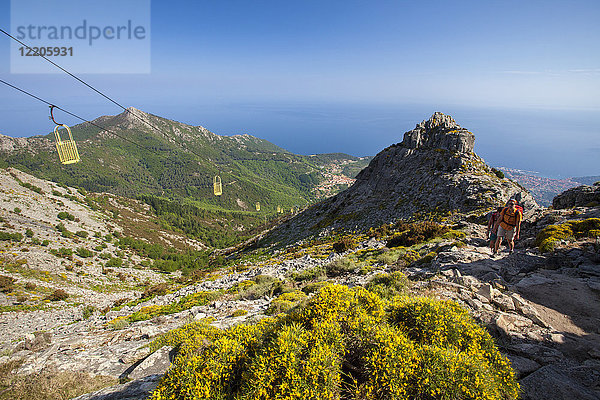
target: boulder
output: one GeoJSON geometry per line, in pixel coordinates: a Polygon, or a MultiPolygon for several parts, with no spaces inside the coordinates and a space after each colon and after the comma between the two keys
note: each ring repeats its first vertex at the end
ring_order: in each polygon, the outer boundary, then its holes
{"type": "Polygon", "coordinates": [[[555,197],[552,203],[554,209],[563,209],[575,207],[596,205],[594,206],[600,206],[600,182],[596,182],[593,186],[584,185],[569,189],[555,197]]]}

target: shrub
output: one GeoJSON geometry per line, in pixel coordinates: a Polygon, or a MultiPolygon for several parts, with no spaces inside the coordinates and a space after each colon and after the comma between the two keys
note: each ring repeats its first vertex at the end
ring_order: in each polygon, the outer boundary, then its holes
{"type": "Polygon", "coordinates": [[[315,266],[315,267],[303,270],[299,272],[292,274],[291,278],[296,281],[299,282],[313,280],[321,280],[325,279],[326,275],[325,268],[319,266],[315,266]]]}
{"type": "Polygon", "coordinates": [[[46,239],[42,241],[41,244],[43,246],[48,246],[50,243],[50,241],[46,239]]]}
{"type": "Polygon", "coordinates": [[[505,174],[501,171],[495,168],[491,168],[491,170],[498,178],[503,179],[505,178],[505,174]]]}
{"type": "Polygon", "coordinates": [[[280,280],[272,276],[268,275],[257,275],[253,279],[254,284],[246,286],[242,291],[241,289],[236,297],[238,299],[255,300],[260,298],[266,295],[272,297],[274,289],[277,284],[281,282],[280,280]]]}
{"type": "Polygon", "coordinates": [[[25,235],[30,238],[32,238],[34,236],[34,232],[32,230],[28,228],[29,229],[26,229],[25,235]]]}
{"type": "Polygon", "coordinates": [[[557,243],[561,240],[573,240],[585,237],[595,237],[596,233],[594,232],[600,229],[600,218],[589,218],[589,219],[578,221],[573,221],[557,225],[548,225],[538,233],[535,244],[537,245],[542,253],[553,251],[557,243]]]}
{"type": "Polygon", "coordinates": [[[65,300],[70,296],[67,292],[62,289],[55,289],[54,292],[47,296],[46,299],[52,301],[58,301],[65,300]]]}
{"type": "Polygon", "coordinates": [[[111,268],[122,267],[123,261],[121,258],[116,258],[112,257],[106,262],[105,267],[107,268],[111,268]]]}
{"type": "Polygon", "coordinates": [[[25,289],[31,291],[36,289],[36,284],[31,282],[27,282],[25,285],[25,289]]]}
{"type": "Polygon", "coordinates": [[[304,292],[300,291],[295,291],[282,294],[272,301],[268,308],[264,313],[268,315],[273,315],[288,311],[298,304],[303,300],[307,298],[307,296],[304,292]]]}
{"type": "Polygon", "coordinates": [[[92,257],[94,254],[93,252],[89,250],[84,247],[79,247],[77,250],[77,255],[84,258],[92,257]]]}
{"type": "Polygon", "coordinates": [[[59,212],[57,216],[59,220],[65,220],[74,221],[75,219],[75,218],[72,214],[62,211],[64,212],[59,212]]]}
{"type": "Polygon", "coordinates": [[[484,398],[492,400],[515,399],[518,395],[518,386],[508,360],[498,352],[489,334],[474,322],[467,312],[454,303],[421,298],[412,299],[404,298],[388,304],[375,294],[360,287],[350,288],[339,285],[330,285],[325,287],[304,306],[273,318],[266,318],[252,325],[238,325],[225,330],[216,329],[205,322],[197,322],[169,332],[150,344],[153,351],[168,344],[179,349],[178,355],[152,395],[151,400],[204,398],[219,399],[422,399],[451,399],[484,398]]]}
{"type": "Polygon", "coordinates": [[[66,248],[62,247],[57,250],[55,249],[50,249],[49,252],[54,255],[58,257],[66,258],[70,259],[72,258],[73,250],[69,248],[66,248]]]}
{"type": "Polygon", "coordinates": [[[154,297],[159,296],[165,295],[168,291],[169,287],[166,283],[161,283],[149,287],[142,293],[141,298],[145,299],[149,299],[154,297]]]}
{"type": "Polygon", "coordinates": [[[400,246],[407,247],[433,239],[433,238],[441,236],[449,231],[448,227],[431,222],[418,222],[412,223],[400,222],[396,224],[396,229],[401,232],[393,236],[387,243],[387,247],[391,248],[400,246]]]}
{"type": "Polygon", "coordinates": [[[346,257],[335,260],[326,266],[326,273],[328,277],[333,277],[341,275],[345,273],[354,271],[357,267],[354,261],[346,257]]]}
{"type": "Polygon", "coordinates": [[[138,311],[128,316],[118,317],[108,323],[114,328],[116,326],[121,326],[123,322],[128,323],[147,320],[158,316],[171,314],[181,312],[196,306],[206,305],[220,297],[222,293],[219,291],[202,291],[188,295],[182,298],[176,303],[164,305],[153,305],[145,307],[138,311]]]}
{"type": "Polygon", "coordinates": [[[23,211],[18,207],[16,207],[13,209],[14,213],[19,214],[23,211]]]}
{"type": "Polygon", "coordinates": [[[82,318],[84,319],[88,319],[93,315],[96,310],[96,309],[94,306],[88,305],[84,307],[82,311],[82,318]]]}
{"type": "Polygon", "coordinates": [[[350,236],[345,236],[338,241],[333,244],[333,248],[336,253],[342,253],[348,250],[354,249],[356,246],[356,242],[354,238],[350,236]]]}
{"type": "Polygon", "coordinates": [[[43,192],[43,190],[41,188],[31,184],[32,183],[24,182],[19,182],[21,186],[25,187],[37,193],[42,194],[43,192]]]}
{"type": "Polygon", "coordinates": [[[87,238],[89,234],[87,231],[80,230],[75,233],[76,236],[83,238],[87,238]]]}
{"type": "Polygon", "coordinates": [[[15,288],[14,284],[15,280],[14,278],[8,276],[0,275],[0,292],[4,293],[9,292],[10,292],[15,288]]]}
{"type": "Polygon", "coordinates": [[[23,235],[20,233],[16,233],[0,232],[0,240],[5,241],[12,241],[19,242],[23,239],[23,235]]]}
{"type": "Polygon", "coordinates": [[[397,271],[390,274],[386,273],[378,274],[372,277],[370,281],[367,283],[366,288],[371,291],[378,294],[380,297],[390,299],[395,296],[405,294],[410,287],[410,280],[402,273],[397,271]]]}
{"type": "Polygon", "coordinates": [[[249,311],[242,309],[237,309],[229,316],[234,317],[238,317],[243,316],[249,313],[247,312],[249,311]]]}
{"type": "Polygon", "coordinates": [[[317,292],[325,286],[326,286],[331,283],[330,282],[324,281],[320,281],[312,283],[311,283],[303,287],[302,290],[304,293],[309,294],[317,292]]]}

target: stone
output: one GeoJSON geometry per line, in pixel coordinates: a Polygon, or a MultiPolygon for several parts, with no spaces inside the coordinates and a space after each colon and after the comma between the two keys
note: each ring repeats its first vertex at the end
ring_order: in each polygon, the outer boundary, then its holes
{"type": "Polygon", "coordinates": [[[556,349],[551,348],[540,344],[530,343],[521,343],[511,346],[511,350],[512,349],[526,357],[532,359],[541,364],[553,363],[564,359],[563,353],[556,349]]]}
{"type": "Polygon", "coordinates": [[[550,365],[540,368],[523,379],[519,382],[522,390],[522,400],[571,400],[575,399],[580,400],[598,400],[600,395],[600,391],[586,385],[580,380],[578,376],[573,376],[574,371],[560,364],[558,365],[550,365]]]}
{"type": "Polygon", "coordinates": [[[554,282],[553,280],[544,276],[540,274],[534,274],[521,280],[515,285],[519,289],[524,289],[533,286],[545,284],[549,284],[554,282]]]}
{"type": "Polygon", "coordinates": [[[511,311],[515,310],[515,306],[513,301],[509,296],[502,294],[500,294],[493,297],[492,302],[496,305],[503,311],[511,311]]]}
{"type": "Polygon", "coordinates": [[[130,379],[137,380],[153,375],[163,375],[170,366],[174,356],[173,348],[168,345],[157,350],[141,361],[127,376],[130,379]]]}
{"type": "Polygon", "coordinates": [[[495,323],[498,328],[508,335],[515,331],[521,331],[525,328],[532,326],[532,321],[524,317],[517,315],[518,314],[501,313],[496,319],[495,323]]]}
{"type": "Polygon", "coordinates": [[[591,277],[600,278],[600,265],[596,264],[582,264],[577,267],[578,272],[583,275],[591,277]]]}
{"type": "Polygon", "coordinates": [[[541,365],[535,361],[527,358],[515,355],[509,354],[507,356],[511,363],[512,368],[517,372],[517,378],[519,379],[533,372],[538,369],[541,365]]]}
{"type": "Polygon", "coordinates": [[[478,291],[479,292],[476,293],[485,298],[489,301],[492,301],[494,298],[498,293],[498,291],[491,286],[492,285],[486,283],[481,286],[478,291]]]}
{"type": "Polygon", "coordinates": [[[109,387],[96,392],[83,395],[71,400],[143,400],[148,399],[150,395],[158,385],[162,376],[160,375],[152,375],[130,382],[109,387]]]}
{"type": "Polygon", "coordinates": [[[600,185],[595,185],[591,186],[587,185],[584,185],[569,189],[555,197],[552,203],[554,209],[563,209],[575,207],[586,206],[593,203],[600,204],[600,185]]]}
{"type": "Polygon", "coordinates": [[[457,279],[458,283],[464,286],[473,290],[477,290],[481,284],[481,282],[476,278],[472,276],[466,275],[462,275],[464,276],[459,276],[457,279]]]}

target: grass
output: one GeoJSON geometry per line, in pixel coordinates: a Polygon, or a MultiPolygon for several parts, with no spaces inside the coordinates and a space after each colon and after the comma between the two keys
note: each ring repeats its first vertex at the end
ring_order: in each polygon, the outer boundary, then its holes
{"type": "Polygon", "coordinates": [[[92,376],[82,372],[60,372],[51,368],[29,375],[19,375],[14,372],[21,366],[21,361],[11,361],[0,365],[0,400],[14,400],[18,399],[37,400],[67,400],[118,383],[116,379],[104,376],[92,376]]]}

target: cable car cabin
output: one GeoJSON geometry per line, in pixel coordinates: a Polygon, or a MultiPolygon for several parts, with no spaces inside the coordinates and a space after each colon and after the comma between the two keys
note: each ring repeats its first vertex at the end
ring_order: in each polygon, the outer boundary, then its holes
{"type": "Polygon", "coordinates": [[[213,186],[214,194],[215,196],[219,196],[222,195],[222,182],[220,176],[218,176],[218,175],[214,177],[213,182],[213,186]]]}
{"type": "Polygon", "coordinates": [[[79,162],[80,158],[75,141],[73,140],[71,131],[68,126],[63,124],[58,124],[54,129],[55,136],[56,140],[56,146],[60,161],[63,164],[71,164],[79,162]],[[62,141],[59,132],[60,127],[64,127],[67,131],[69,136],[69,140],[62,141]]]}
{"type": "Polygon", "coordinates": [[[260,211],[260,202],[256,202],[256,211],[260,211]]]}

